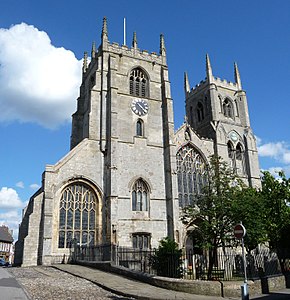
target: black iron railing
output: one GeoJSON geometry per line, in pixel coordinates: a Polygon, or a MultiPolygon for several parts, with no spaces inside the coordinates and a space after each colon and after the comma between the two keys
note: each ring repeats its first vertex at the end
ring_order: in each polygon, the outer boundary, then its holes
{"type": "MultiPolygon", "coordinates": [[[[168,263],[167,266],[169,277],[197,280],[220,280],[224,281],[237,280],[243,280],[244,276],[243,259],[241,253],[232,251],[224,252],[216,254],[214,266],[210,267],[207,255],[195,255],[190,252],[182,256],[182,262],[180,266],[176,266],[176,256],[169,252],[166,258],[168,263]]],[[[109,244],[103,245],[86,247],[76,245],[72,256],[75,261],[97,261],[101,262],[108,261],[117,266],[121,266],[129,269],[156,275],[157,271],[152,267],[152,256],[154,256],[156,250],[146,249],[148,250],[123,247],[115,245],[109,244]]],[[[269,248],[262,251],[253,251],[249,254],[247,254],[246,261],[247,278],[254,280],[263,277],[267,277],[280,275],[286,271],[290,271],[290,259],[284,257],[282,270],[280,262],[276,253],[269,251],[269,248]]]]}

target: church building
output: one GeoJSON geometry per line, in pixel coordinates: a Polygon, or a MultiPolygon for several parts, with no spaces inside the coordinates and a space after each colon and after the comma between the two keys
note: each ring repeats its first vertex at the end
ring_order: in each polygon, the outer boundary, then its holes
{"type": "Polygon", "coordinates": [[[72,117],[71,150],[54,165],[47,165],[43,174],[41,187],[31,198],[24,212],[15,253],[15,263],[24,266],[43,264],[50,265],[58,257],[69,255],[71,242],[74,238],[80,245],[117,244],[121,246],[147,249],[157,247],[161,239],[167,236],[174,238],[181,248],[188,244],[189,233],[180,220],[180,212],[182,208],[192,203],[196,195],[200,193],[205,180],[206,166],[211,155],[216,154],[222,157],[249,186],[260,186],[258,156],[255,138],[250,125],[246,94],[242,87],[238,66],[234,64],[235,82],[230,82],[214,77],[209,57],[206,55],[206,78],[194,87],[190,86],[186,73],[184,79],[186,115],[184,124],[175,132],[172,102],[164,36],[160,36],[160,54],[139,50],[135,32],[131,47],[109,42],[106,17],[104,18],[99,49],[93,43],[90,63],[85,53],[83,64],[83,71],[76,111],[72,117]]]}

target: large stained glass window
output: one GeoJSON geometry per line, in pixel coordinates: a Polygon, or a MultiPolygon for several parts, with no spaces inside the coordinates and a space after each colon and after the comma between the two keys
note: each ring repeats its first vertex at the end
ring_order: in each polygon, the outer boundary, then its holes
{"type": "Polygon", "coordinates": [[[81,245],[94,245],[96,240],[96,233],[97,199],[95,194],[90,187],[82,183],[75,183],[66,187],[61,196],[59,212],[59,233],[58,248],[69,248],[73,239],[81,245]]]}
{"type": "Polygon", "coordinates": [[[197,195],[202,193],[202,189],[206,182],[206,165],[201,155],[189,144],[187,144],[178,151],[177,156],[177,168],[178,188],[179,202],[179,206],[183,208],[189,205],[195,204],[193,203],[197,195]]]}

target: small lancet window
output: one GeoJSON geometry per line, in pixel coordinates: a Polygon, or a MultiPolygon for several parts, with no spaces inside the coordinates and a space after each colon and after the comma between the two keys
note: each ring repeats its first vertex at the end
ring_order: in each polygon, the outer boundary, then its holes
{"type": "Polygon", "coordinates": [[[232,145],[229,141],[227,145],[228,153],[228,157],[231,159],[235,158],[234,157],[234,150],[232,145]]]}
{"type": "Polygon", "coordinates": [[[236,98],[235,102],[236,114],[238,117],[239,115],[239,111],[238,102],[236,98]]]}
{"type": "Polygon", "coordinates": [[[131,71],[129,81],[130,79],[129,89],[130,95],[132,95],[140,97],[148,97],[149,95],[149,81],[145,73],[139,68],[136,68],[131,71]]]}
{"type": "Polygon", "coordinates": [[[223,103],[223,112],[224,116],[231,118],[233,118],[233,109],[231,101],[229,99],[225,99],[223,103]]]}
{"type": "Polygon", "coordinates": [[[200,101],[197,105],[197,114],[198,122],[201,122],[204,118],[204,110],[203,106],[201,102],[200,101]]]}
{"type": "Polygon", "coordinates": [[[136,136],[144,136],[144,124],[142,120],[140,119],[138,119],[136,123],[136,136]]]}
{"type": "Polygon", "coordinates": [[[140,177],[135,183],[132,190],[132,210],[135,211],[148,211],[148,198],[149,194],[147,185],[140,177]]]}
{"type": "Polygon", "coordinates": [[[236,159],[238,160],[242,160],[242,148],[240,144],[238,144],[236,148],[236,159]]]}

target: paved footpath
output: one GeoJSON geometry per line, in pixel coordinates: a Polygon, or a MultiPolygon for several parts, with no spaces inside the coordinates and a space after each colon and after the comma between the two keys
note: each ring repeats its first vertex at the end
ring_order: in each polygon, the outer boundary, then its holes
{"type": "Polygon", "coordinates": [[[285,289],[269,294],[263,295],[252,297],[250,297],[250,299],[257,300],[290,300],[290,289],[285,289]]]}
{"type": "Polygon", "coordinates": [[[181,292],[174,291],[161,288],[145,283],[141,282],[111,273],[105,272],[100,270],[82,266],[76,265],[63,264],[54,266],[60,270],[70,273],[70,274],[84,278],[110,291],[123,296],[135,299],[162,300],[164,299],[169,300],[173,299],[184,300],[221,300],[238,299],[236,298],[225,298],[214,296],[209,296],[197,295],[181,292]]]}
{"type": "MultiPolygon", "coordinates": [[[[76,265],[57,265],[56,267],[61,270],[82,278],[84,278],[114,293],[127,297],[135,299],[161,300],[165,299],[169,300],[173,299],[186,300],[219,300],[240,299],[242,298],[225,298],[214,296],[215,297],[209,296],[197,295],[174,291],[161,288],[131,279],[112,273],[105,272],[97,269],[76,265]]],[[[250,297],[250,299],[261,300],[290,300],[290,289],[285,289],[280,291],[265,295],[250,297]]]]}
{"type": "Polygon", "coordinates": [[[15,278],[8,272],[7,268],[0,267],[0,300],[29,300],[29,299],[24,291],[15,278]]]}

